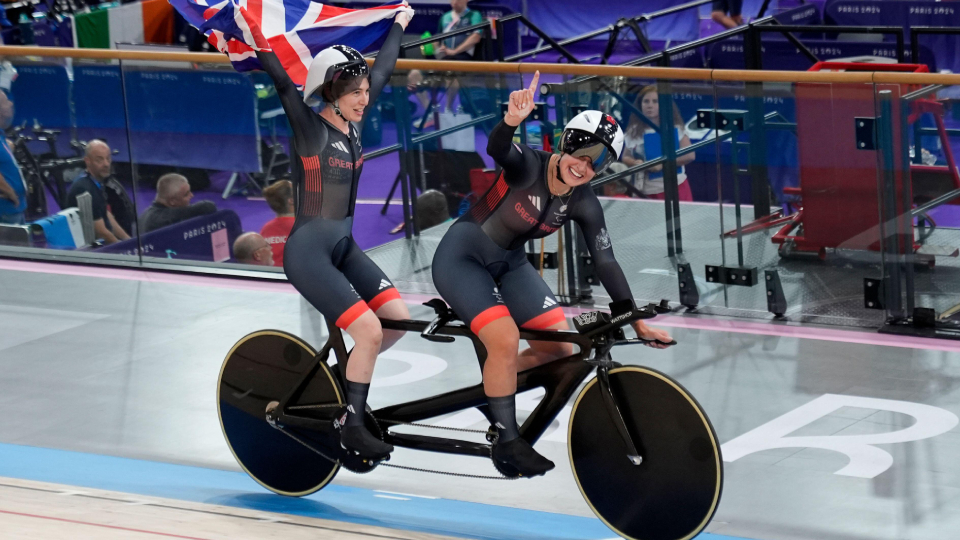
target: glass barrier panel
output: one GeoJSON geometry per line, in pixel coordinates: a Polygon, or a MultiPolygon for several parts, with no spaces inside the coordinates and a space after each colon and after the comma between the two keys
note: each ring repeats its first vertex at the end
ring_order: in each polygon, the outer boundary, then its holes
{"type": "Polygon", "coordinates": [[[0,69],[0,80],[11,82],[0,96],[0,122],[6,133],[1,157],[3,182],[0,186],[0,252],[43,258],[134,261],[139,260],[135,236],[136,205],[132,197],[130,178],[120,164],[125,158],[126,129],[123,113],[119,66],[111,60],[100,61],[34,57],[6,57],[0,69]],[[104,247],[123,243],[127,248],[108,252],[104,247]],[[90,144],[93,140],[110,141],[114,146],[100,142],[90,144]]]}
{"type": "MultiPolygon", "coordinates": [[[[431,267],[437,245],[454,220],[477,205],[496,179],[494,172],[496,164],[486,151],[489,134],[502,117],[501,106],[509,92],[521,86],[519,75],[456,72],[443,69],[444,62],[435,62],[436,69],[403,70],[397,69],[380,99],[384,121],[382,150],[370,152],[365,149],[364,174],[359,186],[353,233],[359,245],[371,249],[368,253],[399,289],[407,293],[436,295],[431,267]],[[402,237],[401,233],[420,231],[414,242],[389,242],[402,237]],[[404,204],[405,196],[411,201],[408,209],[404,204]],[[371,238],[364,244],[361,234],[371,238]],[[388,155],[376,155],[389,149],[388,155]]],[[[526,74],[523,81],[529,85],[531,76],[526,74]]],[[[537,137],[527,130],[531,143],[537,137]]],[[[519,128],[517,142],[525,131],[519,128]]]]}
{"type": "Polygon", "coordinates": [[[856,118],[874,116],[873,85],[856,83],[765,83],[717,82],[717,117],[731,127],[721,146],[722,159],[719,174],[721,227],[716,229],[721,240],[721,257],[708,272],[707,280],[720,285],[721,304],[727,314],[760,318],[782,315],[790,320],[875,327],[882,323],[882,313],[864,307],[862,279],[875,274],[879,263],[879,228],[876,151],[861,144],[861,130],[856,127],[856,118]]]}
{"type": "MultiPolygon", "coordinates": [[[[697,127],[698,112],[715,108],[713,84],[709,81],[690,80],[605,78],[595,92],[600,111],[609,111],[618,118],[624,132],[623,158],[598,178],[603,184],[599,192],[612,244],[638,304],[666,299],[675,304],[696,306],[705,300],[703,296],[697,299],[697,291],[705,285],[694,277],[709,260],[704,248],[712,245],[710,237],[704,235],[704,224],[714,221],[715,213],[707,203],[716,200],[716,143],[707,131],[697,127]]],[[[587,239],[596,249],[604,244],[600,239],[587,239]]],[[[593,275],[591,285],[598,286],[597,277],[593,275]]]]}
{"type": "Polygon", "coordinates": [[[262,234],[266,225],[291,211],[281,205],[276,212],[263,196],[268,187],[289,177],[289,130],[270,80],[261,72],[237,72],[231,65],[125,60],[122,64],[124,104],[129,126],[130,169],[140,210],[137,221],[144,261],[204,266],[249,265],[279,273],[273,259],[274,251],[262,234]]]}
{"type": "Polygon", "coordinates": [[[954,113],[956,87],[946,86],[876,84],[876,103],[878,162],[877,184],[880,196],[882,244],[882,278],[879,298],[889,323],[911,324],[928,329],[938,327],[957,335],[960,328],[960,289],[956,271],[960,264],[960,175],[957,168],[957,119],[954,113]]]}

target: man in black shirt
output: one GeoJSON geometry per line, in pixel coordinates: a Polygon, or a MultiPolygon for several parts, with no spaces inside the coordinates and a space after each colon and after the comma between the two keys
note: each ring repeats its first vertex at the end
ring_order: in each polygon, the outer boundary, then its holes
{"type": "Polygon", "coordinates": [[[92,198],[92,216],[96,237],[104,240],[107,245],[131,238],[126,231],[118,224],[107,203],[104,195],[103,184],[111,174],[112,161],[110,148],[104,141],[94,139],[86,145],[85,157],[86,171],[73,181],[67,196],[65,208],[77,207],[77,197],[84,193],[89,193],[92,198]]]}
{"type": "Polygon", "coordinates": [[[160,178],[157,185],[157,193],[154,203],[140,216],[140,226],[145,233],[192,218],[213,213],[217,211],[215,204],[209,201],[203,201],[194,204],[190,204],[193,194],[188,181],[184,176],[170,172],[160,178]]]}

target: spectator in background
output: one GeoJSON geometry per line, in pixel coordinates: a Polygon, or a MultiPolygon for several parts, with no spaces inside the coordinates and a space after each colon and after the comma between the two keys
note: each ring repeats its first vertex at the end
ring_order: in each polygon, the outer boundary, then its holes
{"type": "Polygon", "coordinates": [[[236,239],[233,245],[233,255],[237,262],[244,264],[267,266],[274,266],[273,253],[270,244],[259,234],[253,232],[249,232],[241,235],[236,239]]]}
{"type": "Polygon", "coordinates": [[[89,193],[92,198],[92,209],[94,226],[96,237],[104,240],[108,245],[131,238],[128,234],[117,222],[106,201],[103,190],[103,182],[111,175],[112,155],[111,149],[104,141],[95,139],[88,142],[85,153],[86,170],[73,181],[67,196],[66,207],[77,207],[77,197],[84,193],[89,193]]]}
{"type": "Polygon", "coordinates": [[[143,233],[145,233],[192,218],[213,213],[217,211],[215,204],[209,201],[203,201],[193,204],[189,204],[193,196],[189,182],[184,176],[174,173],[168,173],[159,179],[157,185],[157,194],[155,200],[151,205],[140,217],[140,224],[143,233]]]}
{"type": "Polygon", "coordinates": [[[734,28],[743,24],[742,12],[742,0],[714,0],[712,6],[712,10],[711,18],[716,22],[728,29],[734,28]]]}
{"type": "Polygon", "coordinates": [[[263,195],[271,209],[276,213],[277,217],[265,224],[261,229],[260,233],[271,247],[273,254],[273,265],[283,267],[283,255],[286,242],[295,222],[295,209],[293,195],[293,187],[290,181],[285,179],[276,182],[263,190],[263,195]]]}
{"type": "MultiPolygon", "coordinates": [[[[461,34],[444,39],[437,45],[434,55],[437,59],[442,59],[458,61],[470,61],[474,59],[476,45],[482,40],[482,30],[477,30],[466,34],[461,34]]],[[[481,13],[468,7],[468,0],[451,0],[451,11],[444,13],[439,22],[438,31],[441,34],[482,23],[483,19],[481,13]]],[[[451,108],[459,90],[459,83],[455,77],[450,83],[446,92],[446,100],[447,108],[451,108]]],[[[422,73],[418,70],[412,70],[408,75],[408,88],[415,89],[423,80],[422,73]]],[[[428,92],[422,91],[416,94],[421,103],[425,108],[429,105],[430,99],[428,92]]],[[[444,111],[442,104],[439,112],[444,111]]],[[[433,124],[428,123],[425,127],[433,124]]]]}
{"type": "MultiPolygon", "coordinates": [[[[26,186],[19,168],[14,158],[10,145],[5,136],[0,134],[0,173],[0,224],[15,225],[22,225],[26,222],[24,214],[26,207],[26,186]]],[[[4,91],[0,91],[0,128],[4,129],[10,126],[13,116],[13,104],[4,91]]]]}
{"type": "MultiPolygon", "coordinates": [[[[622,162],[628,167],[639,165],[649,159],[660,156],[660,147],[645,152],[645,135],[658,133],[648,123],[637,117],[632,116],[625,131],[622,162]]],[[[645,198],[664,200],[664,184],[661,164],[634,175],[634,186],[642,192],[645,198]]],[[[634,104],[654,126],[660,126],[659,99],[658,89],[654,84],[643,88],[634,104]]],[[[676,158],[679,201],[693,201],[692,193],[683,166],[695,160],[695,153],[689,153],[676,158]]],[[[690,146],[691,142],[685,131],[684,123],[678,109],[674,103],[672,119],[679,143],[677,150],[690,146]]]]}
{"type": "MultiPolygon", "coordinates": [[[[482,35],[481,29],[467,34],[461,34],[447,38],[441,42],[436,51],[435,55],[440,59],[467,61],[473,60],[476,46],[480,42],[482,35]]],[[[480,24],[483,18],[479,11],[471,10],[468,6],[468,0],[451,0],[451,11],[446,12],[440,19],[438,29],[441,34],[480,24]]]]}
{"type": "Polygon", "coordinates": [[[416,215],[418,228],[422,231],[443,223],[451,219],[445,194],[433,189],[426,191],[416,198],[416,215]]]}

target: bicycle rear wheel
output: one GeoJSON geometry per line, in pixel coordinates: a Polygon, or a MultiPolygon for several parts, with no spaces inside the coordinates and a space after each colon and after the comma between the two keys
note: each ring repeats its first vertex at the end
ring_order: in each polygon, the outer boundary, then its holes
{"type": "Polygon", "coordinates": [[[722,462],[717,437],[706,415],[693,397],[679,384],[656,370],[632,365],[609,370],[609,381],[625,423],[643,459],[641,465],[633,465],[628,459],[625,445],[604,403],[600,385],[595,377],[581,392],[573,406],[568,435],[569,457],[579,489],[595,514],[616,533],[633,540],[688,540],[700,533],[709,523],[717,508],[722,490],[722,462]]]}
{"type": "MultiPolygon", "coordinates": [[[[339,463],[327,460],[268,423],[266,416],[267,407],[284,399],[311,370],[316,370],[299,399],[299,403],[322,404],[343,404],[342,393],[326,363],[314,360],[317,354],[308,344],[288,333],[271,330],[264,330],[249,334],[237,342],[224,361],[218,381],[218,412],[223,432],[228,445],[241,467],[255,480],[269,490],[286,496],[304,496],[319,490],[332,480],[339,469],[339,463]]],[[[325,441],[321,434],[297,432],[297,437],[320,449],[328,449],[327,455],[337,457],[338,441],[325,441]]]]}

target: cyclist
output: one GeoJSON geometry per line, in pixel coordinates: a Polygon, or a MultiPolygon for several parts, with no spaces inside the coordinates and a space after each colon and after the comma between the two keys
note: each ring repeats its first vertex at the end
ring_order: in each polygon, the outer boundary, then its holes
{"type": "Polygon", "coordinates": [[[341,445],[367,459],[384,459],[394,448],[371,435],[363,424],[364,410],[377,354],[401,338],[401,332],[383,332],[378,318],[409,319],[409,313],[399,294],[382,270],[363,253],[351,236],[357,186],[363,163],[360,139],[366,106],[374,102],[392,74],[399,52],[401,37],[413,14],[413,9],[399,12],[373,67],[369,70],[364,57],[350,46],[335,45],[321,51],[310,63],[302,97],[258,27],[250,24],[258,60],[272,79],[293,132],[293,180],[297,203],[295,223],[285,248],[284,269],[291,283],[322,314],[350,335],[355,343],[346,368],[347,413],[341,429],[341,445]],[[309,106],[319,102],[326,104],[318,115],[309,106]]]}
{"type": "MultiPolygon", "coordinates": [[[[614,118],[598,111],[584,111],[566,125],[559,142],[557,155],[513,143],[514,131],[534,109],[534,95],[540,75],[537,71],[529,88],[511,93],[506,116],[490,133],[487,152],[503,168],[500,177],[478,203],[450,227],[437,248],[432,269],[436,289],[485,345],[488,354],[483,370],[484,391],[499,435],[492,454],[499,464],[529,477],[543,474],[555,466],[519,436],[515,407],[517,373],[573,353],[571,344],[531,341],[530,348],[518,354],[519,340],[518,325],[532,329],[568,329],[568,324],[552,292],[527,259],[523,247],[526,241],[551,235],[570,219],[579,225],[587,241],[599,279],[615,302],[633,298],[620,266],[615,260],[601,205],[589,184],[595,175],[621,156],[624,135],[614,118]]],[[[670,343],[670,335],[638,321],[632,324],[640,338],[670,343]]],[[[667,345],[653,342],[651,346],[664,349],[667,345]]]]}

